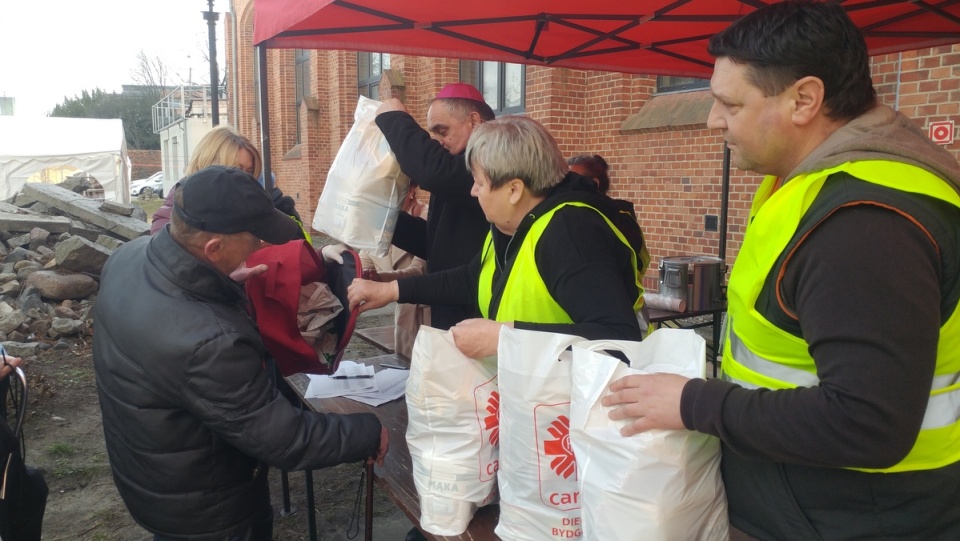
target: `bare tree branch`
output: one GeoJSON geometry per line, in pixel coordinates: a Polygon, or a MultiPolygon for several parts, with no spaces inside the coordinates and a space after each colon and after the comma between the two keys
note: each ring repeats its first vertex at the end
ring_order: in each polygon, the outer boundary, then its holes
{"type": "Polygon", "coordinates": [[[163,95],[169,73],[166,64],[157,56],[151,57],[147,55],[145,51],[141,49],[137,55],[137,67],[131,71],[131,78],[137,84],[155,89],[158,95],[163,95]]]}

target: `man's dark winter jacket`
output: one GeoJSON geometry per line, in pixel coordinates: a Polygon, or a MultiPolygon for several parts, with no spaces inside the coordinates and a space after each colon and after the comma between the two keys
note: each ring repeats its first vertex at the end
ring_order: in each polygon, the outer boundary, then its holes
{"type": "Polygon", "coordinates": [[[223,539],[244,530],[261,515],[269,497],[266,464],[290,470],[319,468],[364,459],[374,454],[380,440],[380,423],[374,415],[323,415],[298,410],[278,392],[264,364],[266,354],[253,320],[248,316],[246,296],[234,281],[196,259],[175,242],[166,228],[153,237],[137,239],[119,248],[105,265],[95,311],[94,358],[106,443],[115,482],[134,519],[150,532],[192,539],[223,539]]]}
{"type": "MultiPolygon", "coordinates": [[[[428,273],[434,273],[468,264],[481,249],[488,230],[488,223],[477,200],[470,195],[473,179],[466,165],[463,153],[454,156],[435,140],[406,112],[394,111],[378,115],[375,121],[385,136],[403,171],[421,188],[430,192],[429,213],[427,221],[400,213],[393,239],[394,245],[426,260],[428,273]]],[[[431,305],[431,326],[446,329],[462,320],[481,316],[474,307],[447,305],[431,305]]]]}

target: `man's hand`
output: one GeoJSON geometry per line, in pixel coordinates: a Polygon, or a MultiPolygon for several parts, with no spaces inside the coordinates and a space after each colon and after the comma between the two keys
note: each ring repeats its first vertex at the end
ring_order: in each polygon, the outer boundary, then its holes
{"type": "Polygon", "coordinates": [[[260,264],[253,267],[247,267],[245,263],[229,274],[231,279],[238,283],[243,283],[252,277],[267,272],[268,268],[267,264],[260,264]]]}
{"type": "Polygon", "coordinates": [[[611,394],[602,399],[602,406],[619,406],[610,411],[609,418],[615,420],[632,419],[632,422],[620,431],[623,436],[630,436],[652,429],[685,429],[680,416],[680,401],[682,390],[689,378],[673,374],[630,375],[613,382],[610,386],[611,394]]]}
{"type": "Polygon", "coordinates": [[[377,109],[375,114],[379,115],[383,113],[394,111],[408,112],[406,107],[399,99],[395,98],[390,98],[383,102],[377,109]]]}
{"type": "Polygon", "coordinates": [[[4,378],[13,372],[15,368],[21,364],[22,360],[21,358],[11,356],[4,354],[3,359],[3,363],[0,367],[0,379],[4,378]]]}
{"type": "Polygon", "coordinates": [[[378,282],[382,281],[378,272],[376,269],[367,269],[362,272],[362,278],[368,280],[378,282]]]}
{"type": "Polygon", "coordinates": [[[367,462],[368,464],[375,463],[382,467],[384,463],[384,459],[389,449],[389,438],[387,428],[382,426],[381,431],[380,442],[375,457],[371,457],[367,462]]]}
{"type": "Polygon", "coordinates": [[[347,291],[348,295],[349,307],[351,310],[358,309],[360,314],[371,309],[379,308],[399,299],[399,289],[396,281],[383,283],[360,279],[354,279],[347,291]]]}
{"type": "Polygon", "coordinates": [[[497,353],[500,329],[505,325],[512,327],[512,323],[503,323],[481,318],[475,318],[462,321],[451,328],[456,347],[466,356],[475,359],[487,357],[497,353]]]}

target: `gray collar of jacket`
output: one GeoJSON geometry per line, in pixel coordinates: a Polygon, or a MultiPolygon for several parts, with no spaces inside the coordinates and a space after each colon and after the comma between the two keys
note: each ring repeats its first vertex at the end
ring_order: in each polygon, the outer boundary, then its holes
{"type": "Polygon", "coordinates": [[[909,118],[885,105],[879,105],[866,113],[852,120],[834,132],[806,157],[787,177],[789,179],[801,174],[824,170],[848,162],[871,160],[889,160],[915,165],[947,181],[960,194],[960,166],[952,155],[942,147],[932,142],[909,118]]]}

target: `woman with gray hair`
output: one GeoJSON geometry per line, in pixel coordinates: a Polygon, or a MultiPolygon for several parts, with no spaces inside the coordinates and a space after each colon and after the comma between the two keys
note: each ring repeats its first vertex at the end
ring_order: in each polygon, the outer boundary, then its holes
{"type": "Polygon", "coordinates": [[[577,335],[590,339],[642,339],[636,315],[643,292],[637,273],[637,254],[632,242],[641,236],[636,222],[617,220],[617,209],[610,198],[598,194],[593,180],[570,172],[556,141],[541,124],[524,116],[508,116],[475,127],[464,154],[475,181],[471,194],[477,198],[491,227],[483,248],[469,265],[430,275],[418,276],[384,284],[357,279],[348,290],[350,305],[364,311],[393,301],[430,304],[474,304],[485,317],[463,321],[452,328],[457,347],[466,355],[475,358],[495,354],[501,326],[577,335]]]}

